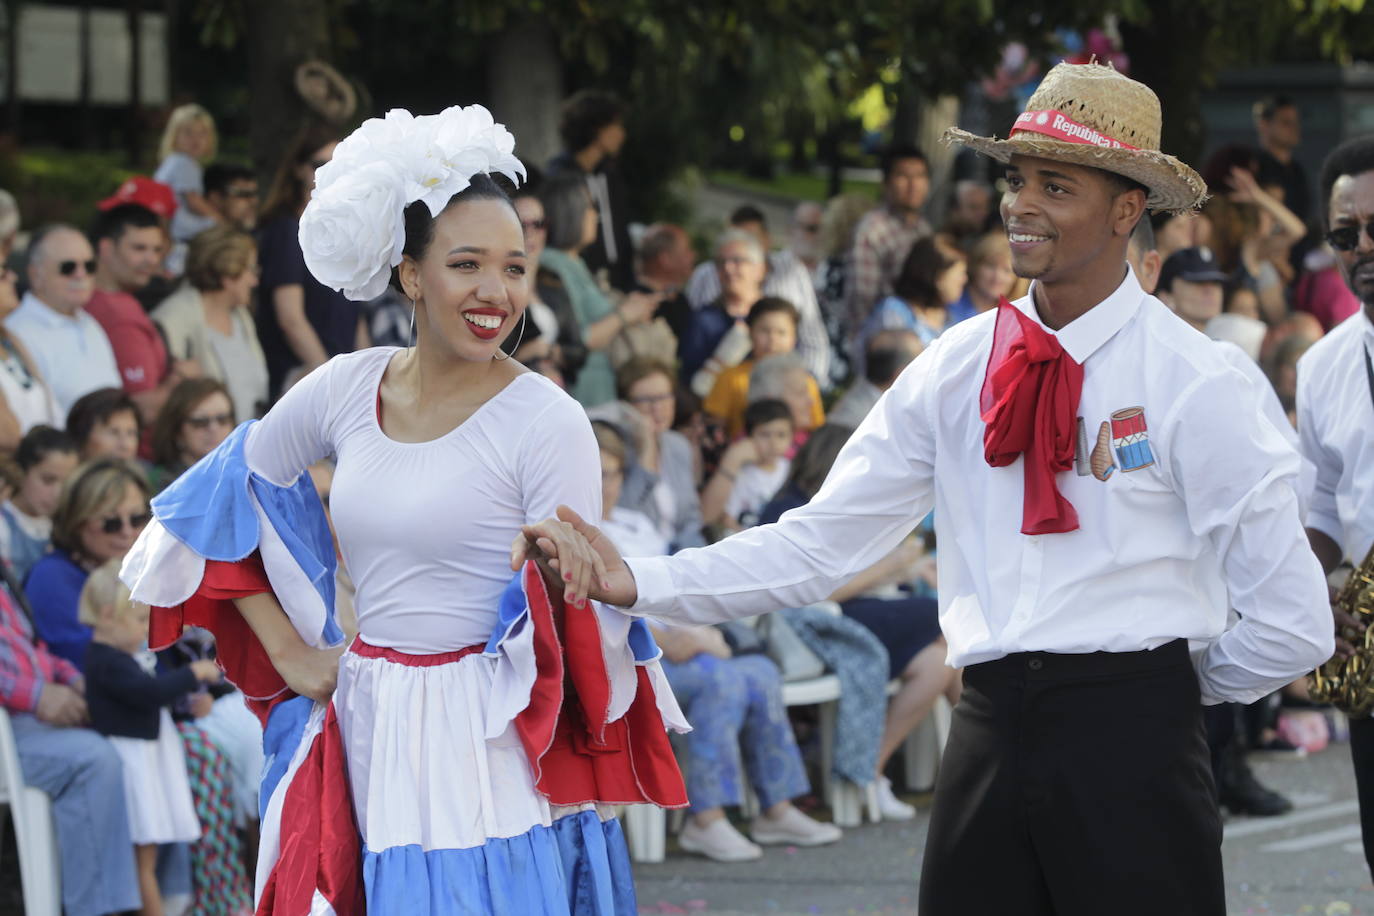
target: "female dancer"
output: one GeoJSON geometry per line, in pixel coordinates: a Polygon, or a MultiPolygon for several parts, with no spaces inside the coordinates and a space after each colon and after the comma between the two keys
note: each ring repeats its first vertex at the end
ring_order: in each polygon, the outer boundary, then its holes
{"type": "Polygon", "coordinates": [[[687,728],[658,667],[658,652],[642,623],[602,606],[562,602],[586,583],[543,579],[532,564],[510,581],[508,546],[520,529],[566,502],[590,513],[600,506],[597,445],[581,407],[548,380],[503,357],[498,342],[518,327],[530,295],[520,222],[509,200],[486,173],[519,171],[509,134],[477,106],[417,119],[402,111],[365,123],[321,170],[300,230],[307,263],[319,281],[359,299],[376,296],[390,279],[414,303],[415,347],[372,349],[337,357],[296,384],[260,422],[245,424],[154,501],[155,518],[122,573],[137,598],[157,607],[151,640],[158,644],[191,622],[216,631],[223,666],[264,718],[266,754],[258,913],[356,912],[399,913],[633,914],[636,908],[623,836],[603,805],[643,802],[682,806],[686,798],[663,727],[687,728]],[[359,636],[344,654],[333,615],[334,547],[306,467],[331,453],[338,463],[330,504],[344,560],[356,583],[359,636]]]}

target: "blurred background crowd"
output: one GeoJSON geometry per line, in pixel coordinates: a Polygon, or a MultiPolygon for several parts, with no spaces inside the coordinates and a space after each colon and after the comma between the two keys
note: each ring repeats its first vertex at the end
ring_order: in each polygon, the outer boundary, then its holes
{"type": "MultiPolygon", "coordinates": [[[[942,48],[904,18],[892,37],[821,2],[804,31],[784,39],[781,22],[643,10],[638,32],[624,26],[640,3],[610,4],[597,22],[556,5],[540,23],[479,5],[426,34],[419,5],[395,2],[322,24],[323,3],[273,9],[217,3],[152,11],[9,4],[8,132],[0,140],[0,701],[11,715],[22,758],[40,730],[86,735],[66,753],[95,835],[123,837],[123,854],[97,856],[90,875],[63,875],[68,913],[118,911],[100,884],[113,871],[135,884],[144,912],[248,912],[261,755],[256,721],[210,667],[214,639],[196,629],[153,659],[109,573],[149,519],[149,500],[312,369],[341,352],[411,343],[411,304],[392,292],[360,304],[320,285],[305,267],[296,232],[317,171],[354,124],[395,102],[423,111],[480,100],[513,129],[531,180],[512,192],[532,264],[530,307],[502,347],[585,406],[602,452],[603,526],[627,554],[670,554],[770,520],[814,496],[845,439],[908,364],[947,329],[1028,292],[1014,273],[998,207],[1004,181],[996,163],[933,142],[950,123],[1002,134],[1053,61],[1097,57],[1152,83],[1164,99],[1165,147],[1198,165],[1213,195],[1200,212],[1144,220],[1132,240],[1131,263],[1143,285],[1201,332],[1242,349],[1292,417],[1297,358],[1358,307],[1319,232],[1323,203],[1311,175],[1324,147],[1358,125],[1368,74],[1335,64],[1225,71],[1289,28],[1303,53],[1339,61],[1356,32],[1340,8],[1290,21],[1259,13],[1249,39],[1199,65],[1186,85],[1164,70],[1159,24],[1115,16],[1108,3],[1061,13],[1066,28],[1051,32],[1004,6],[953,24],[942,48]],[[482,63],[481,94],[415,78],[416,61],[448,40],[460,75],[482,63]],[[26,98],[24,79],[55,81],[35,55],[76,36],[77,85],[26,98]],[[119,767],[145,767],[158,781],[118,807],[119,767]],[[128,51],[114,89],[96,80],[112,41],[128,51]],[[109,698],[135,691],[146,716],[110,716],[109,698]],[[349,60],[363,52],[384,63],[347,77],[323,59],[349,60]],[[742,43],[748,54],[708,52],[703,34],[742,43]],[[684,28],[680,58],[645,63],[673,42],[672,27],[684,28]],[[826,23],[849,30],[835,48],[811,30],[826,23]]],[[[794,609],[775,625],[658,630],[669,678],[696,729],[681,745],[692,806],[678,839],[682,849],[726,862],[758,859],[761,849],[726,814],[749,796],[804,843],[836,842],[841,832],[818,816],[815,714],[779,702],[783,683],[831,671],[855,703],[838,728],[834,772],[874,791],[882,818],[917,815],[892,759],[940,698],[958,701],[959,673],[945,667],[930,519],[895,551],[816,608],[794,609]]],[[[1244,761],[1248,752],[1300,754],[1341,736],[1339,719],[1312,708],[1299,684],[1280,697],[1216,714],[1213,757],[1222,802],[1235,813],[1279,815],[1290,803],[1258,783],[1244,761]]],[[[1217,1],[1179,8],[1204,31],[1239,23],[1217,1]]],[[[327,508],[332,470],[323,462],[310,472],[327,508]]],[[[340,614],[349,630],[351,585],[340,563],[340,614]]],[[[1173,64],[1197,38],[1170,28],[1173,64]]]]}

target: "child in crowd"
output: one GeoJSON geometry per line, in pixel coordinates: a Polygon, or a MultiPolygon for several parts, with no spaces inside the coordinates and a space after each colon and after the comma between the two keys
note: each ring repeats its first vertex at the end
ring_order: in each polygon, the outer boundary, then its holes
{"type": "Polygon", "coordinates": [[[795,429],[793,411],[786,402],[776,399],[763,399],[750,404],[744,412],[744,424],[748,435],[728,448],[702,495],[703,515],[709,525],[715,524],[729,532],[750,527],[757,523],[758,514],[787,478],[790,466],[787,455],[792,446],[795,429]]]}
{"type": "Polygon", "coordinates": [[[93,628],[93,640],[88,648],[85,667],[86,691],[92,726],[109,740],[122,760],[125,794],[145,916],[161,916],[163,908],[156,875],[157,844],[195,841],[202,833],[194,808],[182,742],[166,707],[182,696],[221,679],[217,663],[202,658],[185,667],[156,676],[154,658],[144,645],[149,623],[149,607],[131,601],[128,589],[118,580],[119,560],[111,560],[91,574],[81,594],[79,620],[93,628]]]}
{"type": "MultiPolygon", "coordinates": [[[[724,422],[729,439],[737,438],[744,429],[744,412],[749,400],[750,374],[757,363],[770,357],[795,352],[799,319],[798,310],[787,300],[775,297],[765,297],[753,305],[746,319],[751,347],[749,357],[742,362],[721,371],[703,405],[704,411],[724,422]]],[[[810,388],[817,417],[812,425],[819,425],[823,417],[820,392],[815,380],[811,379],[810,388]]]]}
{"type": "Polygon", "coordinates": [[[11,499],[0,506],[0,554],[8,563],[15,582],[22,583],[32,567],[49,549],[53,514],[57,506],[63,483],[78,465],[77,445],[65,432],[41,424],[31,429],[22,439],[16,451],[15,460],[23,476],[11,499]]]}
{"type": "Polygon", "coordinates": [[[171,187],[177,198],[177,208],[172,217],[170,229],[173,246],[166,259],[167,268],[174,274],[182,274],[187,244],[195,235],[219,222],[219,214],[206,200],[204,194],[203,165],[213,159],[217,145],[215,123],[207,110],[197,104],[186,104],[175,109],[169,118],[159,146],[160,163],[153,178],[171,187]]]}

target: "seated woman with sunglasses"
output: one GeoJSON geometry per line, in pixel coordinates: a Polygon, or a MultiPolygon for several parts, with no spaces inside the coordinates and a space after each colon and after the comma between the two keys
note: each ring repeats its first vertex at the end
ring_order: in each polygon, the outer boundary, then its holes
{"type": "Polygon", "coordinates": [[[87,392],[106,387],[122,388],[122,382],[111,343],[98,322],[84,308],[94,292],[95,257],[90,243],[82,233],[68,225],[52,225],[36,232],[28,248],[27,275],[29,287],[18,307],[5,321],[6,330],[22,343],[39,377],[47,383],[57,403],[58,420],[64,420],[73,403],[87,392]]]}
{"type": "Polygon", "coordinates": [[[107,561],[124,556],[150,519],[148,486],[142,474],[120,459],[104,458],[84,465],[66,482],[53,518],[52,550],[34,565],[25,584],[25,593],[33,609],[36,632],[53,653],[82,670],[92,629],[77,620],[80,593],[90,573],[107,561]]]}
{"type": "Polygon", "coordinates": [[[158,493],[226,439],[236,424],[235,405],[224,383],[212,378],[183,380],[171,393],[153,428],[152,441],[154,467],[149,476],[154,494],[158,493]]]}

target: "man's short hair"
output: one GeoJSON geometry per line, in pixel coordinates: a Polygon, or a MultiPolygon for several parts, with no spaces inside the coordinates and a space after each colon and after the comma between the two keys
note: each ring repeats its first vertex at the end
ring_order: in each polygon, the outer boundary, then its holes
{"type": "Polygon", "coordinates": [[[41,227],[32,233],[25,253],[25,264],[26,270],[31,268],[42,260],[47,243],[53,235],[63,232],[69,232],[84,236],[80,229],[65,223],[49,223],[41,227]]]}
{"type": "Polygon", "coordinates": [[[107,239],[117,242],[127,230],[134,229],[159,228],[163,225],[155,212],[139,204],[125,203],[98,213],[92,225],[89,237],[93,245],[98,246],[100,241],[107,239]]]}
{"type": "Polygon", "coordinates": [[[218,193],[227,193],[233,183],[241,181],[251,181],[256,182],[256,176],[252,169],[238,163],[216,162],[205,168],[203,179],[203,187],[205,194],[218,193]]]}
{"type": "Polygon", "coordinates": [[[788,405],[780,399],[774,398],[766,398],[749,403],[744,412],[743,418],[746,434],[752,434],[756,428],[766,423],[782,420],[792,425],[794,421],[793,415],[788,405]]]}
{"type": "Polygon", "coordinates": [[[1129,241],[1129,245],[1134,247],[1141,255],[1157,249],[1157,244],[1151,219],[1141,218],[1137,222],[1129,241]]]}
{"type": "Polygon", "coordinates": [[[732,212],[729,219],[730,225],[737,227],[751,223],[757,223],[767,229],[767,221],[762,211],[757,206],[746,204],[738,207],[732,212]]]}
{"type": "Polygon", "coordinates": [[[561,105],[558,130],[568,151],[576,152],[586,148],[594,142],[601,129],[623,119],[624,107],[618,97],[609,92],[588,88],[572,95],[561,105]]]}
{"type": "Polygon", "coordinates": [[[928,166],[928,160],[925,154],[917,147],[911,144],[892,144],[883,151],[880,161],[880,165],[883,181],[886,182],[890,176],[898,161],[906,159],[917,159],[928,166]]]}
{"type": "Polygon", "coordinates": [[[730,244],[739,244],[748,247],[754,260],[761,263],[766,263],[766,252],[756,236],[744,230],[735,228],[725,230],[717,240],[712,254],[718,256],[721,249],[730,244]]]}
{"type": "Polygon", "coordinates": [[[645,232],[639,247],[639,256],[642,264],[651,264],[658,258],[674,249],[677,245],[684,231],[678,226],[668,223],[657,223],[649,227],[645,232]]]}
{"type": "Polygon", "coordinates": [[[1286,94],[1276,94],[1264,98],[1254,103],[1253,110],[1254,117],[1260,120],[1269,121],[1283,108],[1296,108],[1296,102],[1294,98],[1286,94]]]}
{"type": "Polygon", "coordinates": [[[1329,225],[1329,212],[1331,193],[1336,182],[1342,176],[1357,176],[1374,170],[1374,134],[1367,134],[1346,141],[1334,149],[1328,156],[1322,166],[1319,181],[1323,222],[1329,225]]]}

